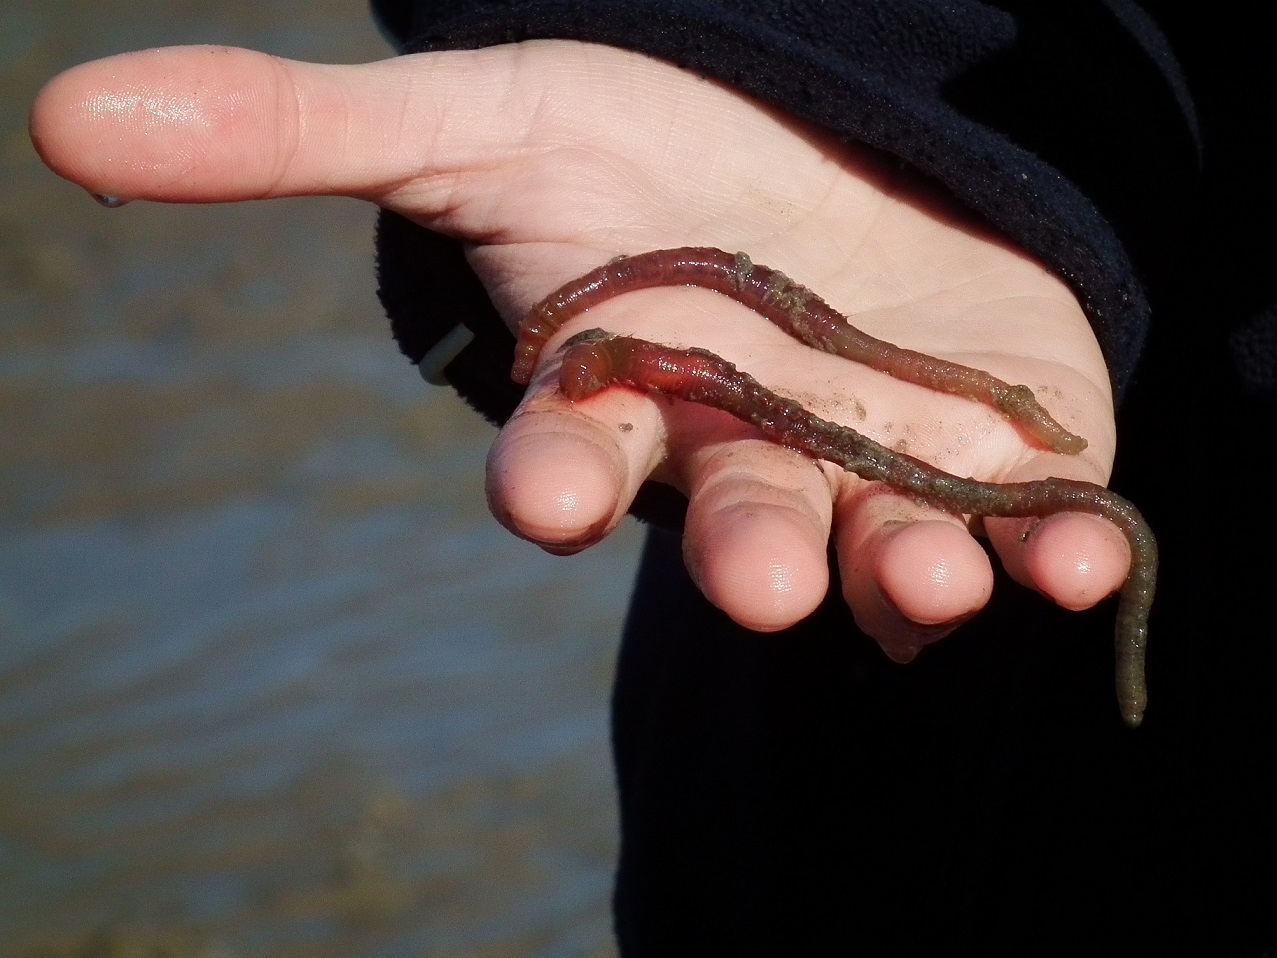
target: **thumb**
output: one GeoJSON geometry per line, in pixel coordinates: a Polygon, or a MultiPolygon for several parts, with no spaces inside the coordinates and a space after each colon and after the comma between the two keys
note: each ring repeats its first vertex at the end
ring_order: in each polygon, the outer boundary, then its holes
{"type": "Polygon", "coordinates": [[[502,111],[493,108],[510,89],[509,73],[491,51],[407,57],[356,66],[327,66],[291,61],[247,50],[221,47],[170,47],[120,55],[78,66],[52,79],[35,99],[29,127],[37,151],[51,170],[97,194],[175,202],[215,202],[310,194],[337,194],[379,200],[404,185],[492,159],[492,150],[527,132],[501,126],[502,111]]]}

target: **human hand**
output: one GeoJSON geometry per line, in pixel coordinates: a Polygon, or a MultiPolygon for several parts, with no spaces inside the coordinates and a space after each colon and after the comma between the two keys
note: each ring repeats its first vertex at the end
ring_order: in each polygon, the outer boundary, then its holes
{"type": "MultiPolygon", "coordinates": [[[[565,337],[589,325],[717,352],[818,413],[957,474],[1001,482],[1056,475],[1103,483],[1112,462],[1114,429],[1107,374],[1085,316],[1067,288],[1033,261],[970,221],[936,193],[879,157],[842,146],[728,89],[635,53],[574,43],[549,41],[477,51],[422,55],[353,67],[308,65],[220,47],[155,50],[86,64],[51,81],[32,109],[32,137],[50,167],[95,193],[173,202],[213,202],[308,194],[341,194],[364,198],[470,243],[469,259],[511,325],[546,292],[618,254],[686,244],[740,249],[813,289],[871,334],[1033,386],[1062,425],[1090,441],[1079,457],[1042,452],[984,406],[910,386],[803,347],[726,298],[694,288],[648,290],[607,302],[562,330],[565,337]]],[[[555,387],[555,340],[524,402],[492,447],[487,484],[493,511],[510,529],[556,553],[584,549],[616,526],[645,478],[670,482],[690,495],[684,553],[693,576],[711,600],[744,625],[764,631],[784,628],[811,612],[827,590],[826,543],[834,535],[844,592],[861,626],[900,662],[981,609],[993,583],[988,561],[965,521],[755,438],[751,430],[713,411],[617,390],[571,405],[555,387]]],[[[1063,513],[1044,521],[1025,538],[1026,520],[988,520],[984,526],[1011,575],[1068,608],[1083,608],[1111,593],[1125,577],[1130,552],[1118,531],[1093,516],[1063,513]]]]}

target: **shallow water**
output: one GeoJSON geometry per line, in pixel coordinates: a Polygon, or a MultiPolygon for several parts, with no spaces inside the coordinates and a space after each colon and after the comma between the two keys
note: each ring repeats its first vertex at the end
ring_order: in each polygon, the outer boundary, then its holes
{"type": "Polygon", "coordinates": [[[585,557],[554,559],[511,537],[485,513],[481,465],[493,432],[445,390],[427,388],[393,347],[372,290],[371,209],[352,201],[320,200],[189,208],[134,204],[109,212],[43,169],[25,138],[25,110],[42,81],[72,63],[122,50],[165,43],[224,42],[302,58],[352,63],[388,55],[361,3],[95,3],[7,5],[0,13],[3,200],[0,210],[0,954],[22,956],[590,956],[611,954],[607,906],[615,848],[613,785],[606,744],[606,695],[639,532],[631,526],[585,557]]]}

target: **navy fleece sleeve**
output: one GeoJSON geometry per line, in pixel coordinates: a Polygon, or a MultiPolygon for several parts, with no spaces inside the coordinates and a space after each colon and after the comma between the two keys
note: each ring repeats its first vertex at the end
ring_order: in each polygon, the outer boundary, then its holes
{"type": "MultiPolygon", "coordinates": [[[[964,0],[863,0],[834,3],[810,0],[424,0],[415,3],[374,0],[374,8],[405,51],[473,48],[537,38],[575,39],[635,49],[721,79],[853,141],[885,150],[945,185],[961,201],[1055,271],[1073,288],[1096,330],[1119,396],[1131,376],[1149,321],[1149,295],[1170,268],[1197,178],[1198,150],[1192,109],[1174,62],[1153,23],[1128,0],[1032,0],[986,3],[964,0]]],[[[415,361],[445,331],[436,315],[424,315],[416,281],[402,273],[402,244],[415,227],[383,220],[380,244],[381,291],[403,350],[415,361]]],[[[479,289],[471,289],[461,313],[482,340],[448,370],[453,382],[493,419],[505,418],[516,396],[482,369],[503,361],[509,344],[479,289]]]]}

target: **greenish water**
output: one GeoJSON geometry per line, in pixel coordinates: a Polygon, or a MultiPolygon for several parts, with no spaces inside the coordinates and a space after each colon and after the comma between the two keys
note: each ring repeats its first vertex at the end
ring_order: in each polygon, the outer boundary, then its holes
{"type": "Polygon", "coordinates": [[[24,133],[28,103],[44,79],[79,61],[145,45],[221,42],[302,58],[352,63],[388,55],[361,3],[130,3],[7,4],[0,12],[0,159],[5,187],[0,224],[0,956],[600,956],[612,953],[607,905],[615,847],[613,784],[607,749],[606,698],[639,533],[630,527],[587,557],[556,560],[509,536],[486,515],[481,465],[492,431],[445,390],[428,390],[392,345],[373,293],[370,207],[336,199],[190,208],[135,204],[109,212],[41,167],[24,133]]]}

